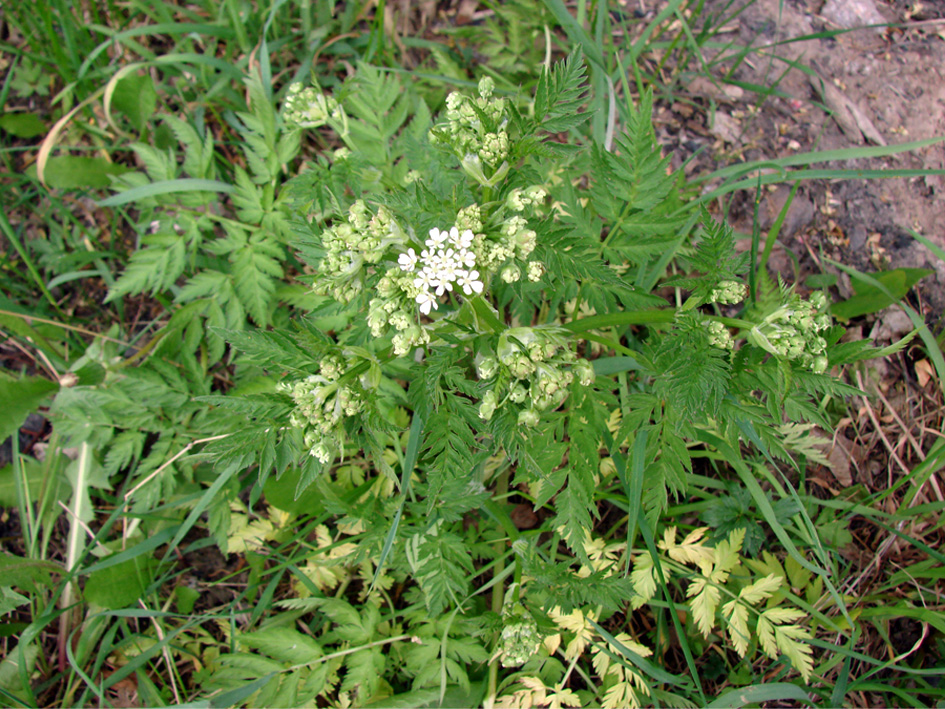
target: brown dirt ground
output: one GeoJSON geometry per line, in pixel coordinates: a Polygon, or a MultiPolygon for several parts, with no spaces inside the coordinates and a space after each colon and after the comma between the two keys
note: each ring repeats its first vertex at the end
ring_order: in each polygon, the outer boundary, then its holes
{"type": "MultiPolygon", "coordinates": [[[[708,0],[705,16],[747,5],[736,19],[726,22],[718,39],[768,49],[755,52],[734,71],[734,81],[778,87],[780,94],[761,101],[756,93],[730,86],[689,86],[694,102],[709,109],[685,120],[681,128],[677,109],[690,110],[683,101],[661,111],[657,118],[667,143],[681,147],[680,159],[697,147],[707,146],[691,170],[724,164],[884,143],[891,145],[945,135],[945,1],[870,0],[886,21],[903,24],[901,28],[859,29],[833,37],[788,41],[839,27],[826,18],[834,15],[822,0],[708,0]],[[817,88],[818,76],[828,88],[826,99],[817,88]],[[787,64],[788,60],[813,71],[817,77],[787,64]]],[[[940,321],[945,310],[945,264],[909,235],[910,228],[945,248],[945,175],[923,177],[804,183],[791,206],[771,266],[789,279],[823,271],[838,273],[822,257],[835,260],[865,272],[901,267],[920,267],[934,270],[917,288],[917,304],[930,322],[940,321]]],[[[817,167],[852,169],[945,169],[945,142],[891,157],[825,163],[817,167]]],[[[790,191],[784,186],[765,192],[758,214],[762,233],[771,226],[790,191]]],[[[755,196],[742,193],[732,201],[728,216],[739,231],[751,233],[755,196]]],[[[840,296],[851,295],[849,278],[840,274],[840,296]]],[[[887,327],[893,337],[907,327],[900,319],[887,327]]],[[[830,0],[835,5],[854,6],[867,0],[830,0]]]]}

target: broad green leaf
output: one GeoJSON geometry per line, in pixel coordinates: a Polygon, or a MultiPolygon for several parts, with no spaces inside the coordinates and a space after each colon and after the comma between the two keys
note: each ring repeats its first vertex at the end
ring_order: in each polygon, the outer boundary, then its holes
{"type": "Polygon", "coordinates": [[[18,380],[12,381],[0,379],[0,402],[4,402],[0,410],[0,441],[4,440],[15,433],[23,424],[27,416],[37,408],[47,397],[50,393],[58,389],[58,383],[39,377],[25,377],[18,380]]]}
{"type": "Polygon", "coordinates": [[[323,498],[315,486],[308,486],[296,497],[296,492],[301,476],[301,469],[291,468],[276,479],[273,475],[268,478],[263,488],[266,500],[270,504],[280,510],[296,514],[309,514],[316,515],[322,511],[324,507],[323,498]]]}
{"type": "Polygon", "coordinates": [[[472,682],[468,690],[458,685],[446,685],[445,694],[441,697],[441,688],[420,689],[384,698],[364,705],[366,707],[383,707],[387,709],[423,709],[427,708],[452,709],[460,709],[464,707],[480,706],[487,687],[485,682],[472,682]]]}
{"type": "Polygon", "coordinates": [[[843,320],[848,320],[859,316],[878,312],[904,297],[913,286],[920,280],[934,272],[927,269],[905,268],[870,274],[886,288],[887,292],[868,284],[854,281],[855,295],[847,300],[833,305],[830,310],[834,317],[843,320]],[[895,301],[888,296],[895,295],[895,301]]]}
{"type": "Polygon", "coordinates": [[[5,113],[0,116],[0,128],[10,134],[16,137],[26,139],[32,138],[43,134],[47,131],[47,127],[37,114],[31,113],[5,113]]]}
{"type": "MultiPolygon", "coordinates": [[[[44,479],[44,473],[41,465],[34,459],[30,457],[24,457],[21,462],[23,475],[25,479],[27,490],[31,500],[35,501],[41,493],[44,479]]],[[[18,505],[17,494],[17,482],[12,464],[0,469],[0,508],[14,508],[18,505]]]]}
{"type": "Polygon", "coordinates": [[[49,586],[53,584],[52,573],[61,573],[62,569],[54,563],[45,561],[29,559],[4,552],[0,552],[0,578],[3,578],[5,585],[20,588],[27,591],[35,591],[37,583],[49,586]]]}
{"type": "Polygon", "coordinates": [[[321,657],[324,653],[321,647],[315,640],[293,628],[285,627],[270,627],[251,633],[244,634],[239,636],[239,642],[243,645],[259,650],[275,660],[292,665],[299,665],[313,662],[321,657]]]}
{"type": "Polygon", "coordinates": [[[1,617],[21,606],[30,602],[28,598],[14,591],[8,586],[0,587],[0,617],[1,617]]]}
{"type": "MultiPolygon", "coordinates": [[[[0,662],[0,688],[18,697],[23,697],[24,688],[21,683],[21,672],[20,663],[25,657],[26,667],[25,676],[29,677],[34,669],[38,655],[39,649],[36,644],[30,643],[23,651],[19,646],[0,662]]],[[[30,703],[24,706],[32,706],[30,703]]]]}
{"type": "Polygon", "coordinates": [[[86,581],[84,589],[85,600],[110,610],[116,610],[130,606],[143,595],[153,579],[153,572],[156,561],[150,557],[140,555],[124,562],[98,570],[90,575],[86,581]]]}
{"type": "Polygon", "coordinates": [[[201,594],[197,590],[185,585],[180,585],[175,588],[175,603],[178,613],[188,615],[192,613],[196,602],[199,598],[201,594]]]}
{"type": "Polygon", "coordinates": [[[750,704],[754,705],[766,702],[777,702],[792,705],[797,702],[814,705],[808,694],[799,687],[789,683],[771,683],[757,685],[729,690],[707,705],[711,709],[733,709],[750,704]]]}
{"type": "MultiPolygon", "coordinates": [[[[110,176],[122,174],[129,171],[127,167],[110,162],[106,158],[65,155],[50,158],[46,164],[44,175],[45,183],[52,188],[67,190],[94,189],[106,188],[111,184],[110,176]]],[[[27,169],[27,174],[33,176],[37,175],[35,165],[27,169]]]]}
{"type": "Polygon", "coordinates": [[[152,79],[148,74],[140,75],[132,74],[120,80],[112,95],[111,106],[117,111],[123,114],[138,131],[142,130],[156,110],[157,96],[152,79]]]}

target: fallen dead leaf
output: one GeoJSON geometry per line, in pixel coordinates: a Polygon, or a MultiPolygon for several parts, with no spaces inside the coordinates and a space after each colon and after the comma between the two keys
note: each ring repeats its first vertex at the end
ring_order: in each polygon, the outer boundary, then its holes
{"type": "Polygon", "coordinates": [[[919,386],[924,388],[934,377],[934,370],[932,365],[928,359],[923,359],[917,362],[916,362],[914,367],[919,386]]]}
{"type": "Polygon", "coordinates": [[[523,530],[533,528],[539,523],[539,518],[532,509],[530,505],[522,504],[518,504],[511,513],[510,517],[517,529],[523,530]]]}
{"type": "Polygon", "coordinates": [[[740,123],[729,115],[720,111],[716,111],[714,115],[714,119],[709,129],[712,134],[724,141],[728,143],[735,143],[740,135],[741,129],[740,123]]]}
{"type": "Polygon", "coordinates": [[[700,75],[687,85],[687,89],[691,94],[717,101],[734,102],[740,101],[744,95],[744,91],[739,87],[718,82],[714,82],[708,78],[700,75]]]}

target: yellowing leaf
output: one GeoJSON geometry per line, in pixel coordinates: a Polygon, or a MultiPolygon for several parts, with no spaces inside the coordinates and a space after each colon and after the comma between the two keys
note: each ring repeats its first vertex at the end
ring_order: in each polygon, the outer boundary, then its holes
{"type": "Polygon", "coordinates": [[[778,655],[777,646],[774,635],[774,629],[771,623],[762,615],[757,622],[756,631],[760,645],[764,653],[772,659],[777,659],[778,655]]]}
{"type": "MultiPolygon", "coordinates": [[[[657,584],[654,571],[654,562],[648,551],[637,556],[634,560],[634,564],[630,579],[636,596],[631,600],[633,609],[639,608],[653,597],[657,589],[657,584]]],[[[668,569],[664,569],[664,574],[668,574],[668,569]]]]}
{"type": "Polygon", "coordinates": [[[808,681],[813,671],[812,652],[811,646],[802,641],[811,638],[807,630],[795,625],[776,626],[774,631],[778,646],[782,653],[790,659],[792,665],[801,675],[804,681],[808,681]]]}
{"type": "MultiPolygon", "coordinates": [[[[653,653],[651,649],[635,641],[632,637],[625,633],[620,633],[614,637],[623,647],[631,651],[644,658],[652,655],[653,653]]],[[[620,654],[621,650],[615,645],[609,644],[609,646],[614,653],[620,654]]]]}
{"type": "Polygon", "coordinates": [[[556,686],[554,692],[547,700],[549,709],[561,709],[564,707],[580,707],[581,703],[579,697],[571,690],[556,686]]]}
{"type": "Polygon", "coordinates": [[[770,574],[749,585],[742,589],[739,594],[739,598],[745,602],[751,604],[757,604],[761,601],[766,599],[779,589],[782,582],[782,578],[775,574],[770,574]]]}
{"type": "Polygon", "coordinates": [[[739,551],[741,550],[746,532],[745,527],[739,527],[731,532],[728,539],[722,541],[716,546],[713,557],[716,570],[725,575],[718,580],[723,583],[727,578],[728,574],[739,562],[739,551]]]}
{"type": "Polygon", "coordinates": [[[518,682],[526,687],[511,694],[501,697],[496,701],[496,706],[502,709],[530,709],[535,706],[541,706],[546,704],[547,690],[541,679],[534,677],[520,677],[518,682]]]}
{"type": "Polygon", "coordinates": [[[632,709],[636,709],[640,704],[634,691],[632,686],[627,682],[619,682],[606,691],[601,705],[602,709],[620,709],[626,707],[632,709]]]}
{"type": "Polygon", "coordinates": [[[728,627],[728,633],[731,640],[732,644],[739,656],[744,658],[747,652],[749,643],[748,616],[748,609],[743,605],[739,603],[737,599],[733,599],[724,605],[722,611],[725,616],[728,627]]]}
{"type": "Polygon", "coordinates": [[[274,525],[268,520],[258,519],[250,522],[248,515],[240,513],[242,505],[238,503],[230,506],[234,513],[231,515],[229,531],[227,539],[227,553],[243,553],[250,550],[261,548],[267,540],[271,540],[274,530],[274,525]]]}
{"type": "Polygon", "coordinates": [[[571,614],[561,614],[559,609],[555,608],[550,611],[549,615],[558,626],[567,631],[575,633],[575,637],[569,642],[565,652],[565,659],[569,662],[583,653],[594,634],[593,626],[589,623],[589,619],[594,619],[594,615],[591,611],[586,615],[579,609],[575,609],[571,614]]]}
{"type": "Polygon", "coordinates": [[[544,637],[543,644],[550,656],[553,656],[560,646],[562,639],[560,634],[555,634],[544,637]]]}
{"type": "Polygon", "coordinates": [[[780,576],[786,580],[786,575],[784,569],[778,559],[768,551],[763,551],[761,560],[753,559],[746,559],[744,563],[755,572],[761,574],[775,574],[780,576]]]}
{"type": "Polygon", "coordinates": [[[804,612],[795,609],[787,608],[773,608],[764,612],[764,617],[771,622],[775,624],[793,623],[806,616],[804,612]]]}
{"type": "Polygon", "coordinates": [[[699,577],[691,583],[687,589],[687,595],[692,598],[690,605],[698,628],[704,637],[708,637],[715,624],[715,614],[720,598],[720,590],[715,586],[710,584],[707,578],[699,577]]]}
{"type": "Polygon", "coordinates": [[[671,527],[665,531],[663,540],[659,543],[659,547],[667,552],[672,559],[678,562],[701,566],[706,564],[710,564],[714,561],[715,553],[713,549],[704,546],[701,541],[708,527],[699,528],[689,533],[678,546],[675,542],[676,528],[671,527]]]}

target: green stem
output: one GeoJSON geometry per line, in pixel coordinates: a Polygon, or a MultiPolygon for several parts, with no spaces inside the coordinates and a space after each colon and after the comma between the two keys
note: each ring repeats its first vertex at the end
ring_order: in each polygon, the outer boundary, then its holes
{"type": "MultiPolygon", "coordinates": [[[[484,709],[492,709],[495,703],[498,680],[498,659],[494,658],[490,663],[489,667],[488,688],[486,697],[484,701],[484,709]]],[[[493,498],[503,498],[508,493],[510,469],[506,467],[498,477],[496,483],[496,488],[493,498]]],[[[492,598],[492,611],[501,614],[504,597],[503,584],[497,584],[493,587],[492,598]]],[[[503,549],[503,542],[496,542],[495,547],[496,554],[501,560],[503,549]]],[[[503,565],[499,563],[496,568],[495,574],[500,575],[504,569],[503,565]]]]}

